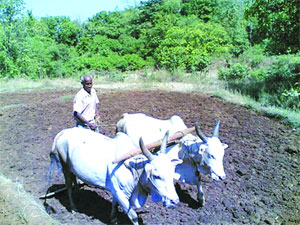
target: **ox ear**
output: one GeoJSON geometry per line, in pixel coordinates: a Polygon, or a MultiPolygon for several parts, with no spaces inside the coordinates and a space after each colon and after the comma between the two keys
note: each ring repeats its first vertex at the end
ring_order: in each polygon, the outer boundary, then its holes
{"type": "Polygon", "coordinates": [[[224,143],[222,143],[222,145],[223,149],[229,148],[228,147],[228,145],[224,143]]]}

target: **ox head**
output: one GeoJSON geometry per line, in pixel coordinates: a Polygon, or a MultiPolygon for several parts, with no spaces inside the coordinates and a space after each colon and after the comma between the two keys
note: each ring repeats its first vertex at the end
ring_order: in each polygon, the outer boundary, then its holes
{"type": "Polygon", "coordinates": [[[173,181],[173,175],[175,172],[175,166],[183,162],[179,159],[172,160],[167,156],[166,151],[167,141],[169,132],[167,131],[163,139],[160,152],[158,155],[153,155],[145,146],[143,142],[142,138],[140,138],[139,143],[143,153],[149,160],[150,162],[145,165],[145,174],[147,182],[146,185],[150,191],[152,196],[152,201],[158,201],[162,200],[165,207],[170,208],[174,207],[179,201],[179,198],[176,192],[173,181]]]}
{"type": "Polygon", "coordinates": [[[207,137],[200,129],[197,123],[195,126],[196,132],[198,136],[202,139],[203,143],[203,144],[200,145],[199,152],[202,156],[201,168],[197,167],[201,172],[201,169],[206,171],[214,180],[223,180],[227,177],[224,171],[223,163],[224,151],[228,146],[220,141],[218,135],[219,137],[219,129],[220,121],[217,121],[216,125],[214,129],[213,134],[211,137],[207,137]]]}

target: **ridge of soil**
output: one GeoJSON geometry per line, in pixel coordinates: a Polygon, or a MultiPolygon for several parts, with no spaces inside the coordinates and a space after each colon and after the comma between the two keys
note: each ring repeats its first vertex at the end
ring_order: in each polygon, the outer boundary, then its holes
{"type": "MultiPolygon", "coordinates": [[[[217,120],[221,119],[220,132],[220,140],[228,144],[224,158],[224,166],[227,178],[224,182],[215,182],[206,176],[202,176],[203,190],[207,200],[205,206],[199,207],[196,200],[197,187],[177,182],[176,187],[181,203],[174,209],[165,209],[161,203],[154,203],[149,199],[143,207],[137,210],[140,224],[300,224],[300,140],[299,132],[280,122],[243,107],[224,102],[218,98],[208,96],[198,93],[187,93],[159,91],[112,91],[97,89],[101,104],[101,130],[108,136],[113,137],[115,133],[115,125],[123,113],[131,113],[140,112],[162,119],[167,119],[176,114],[182,117],[188,127],[192,127],[197,120],[204,133],[210,135],[217,120]]],[[[49,164],[49,152],[55,135],[63,129],[75,126],[72,117],[72,98],[67,96],[74,96],[78,90],[66,89],[60,90],[0,94],[0,141],[0,171],[9,178],[22,183],[26,191],[32,194],[36,201],[42,203],[52,217],[64,224],[107,224],[111,207],[111,194],[105,190],[86,186],[74,194],[74,200],[80,212],[70,213],[70,206],[66,192],[57,195],[44,201],[38,197],[44,195],[49,187],[53,190],[63,187],[64,179],[62,175],[55,178],[49,186],[46,176],[49,164]]],[[[125,213],[120,210],[119,221],[122,225],[130,223],[125,213]]]]}

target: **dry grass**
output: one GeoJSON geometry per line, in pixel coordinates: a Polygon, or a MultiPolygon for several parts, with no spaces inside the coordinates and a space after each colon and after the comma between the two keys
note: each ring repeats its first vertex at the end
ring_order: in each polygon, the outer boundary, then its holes
{"type": "Polygon", "coordinates": [[[12,182],[12,181],[6,178],[0,174],[0,224],[17,225],[25,224],[32,225],[55,225],[59,223],[53,219],[44,211],[43,206],[39,205],[29,194],[25,192],[21,184],[12,182]]]}
{"type": "MultiPolygon", "coordinates": [[[[231,92],[226,89],[226,83],[217,79],[217,64],[208,69],[207,75],[199,74],[184,74],[179,72],[175,77],[182,77],[181,81],[170,81],[173,75],[172,74],[168,74],[164,71],[155,71],[137,72],[133,74],[122,74],[126,77],[124,82],[112,82],[107,80],[107,76],[103,75],[96,75],[94,81],[94,87],[97,89],[102,89],[106,91],[113,90],[154,90],[158,89],[163,90],[169,90],[185,92],[201,92],[213,96],[217,96],[229,102],[239,105],[250,107],[254,110],[261,112],[268,116],[279,118],[286,123],[290,124],[296,128],[300,128],[300,113],[290,110],[273,107],[265,107],[263,103],[256,102],[248,97],[235,92],[236,93],[231,92]],[[159,77],[163,74],[166,81],[158,82],[160,81],[151,81],[150,77],[159,77]],[[192,77],[192,80],[186,79],[186,77],[192,77]]],[[[81,87],[79,80],[68,78],[60,79],[45,79],[38,81],[34,81],[22,79],[7,80],[9,81],[0,80],[0,93],[3,93],[19,91],[27,91],[57,89],[71,88],[78,89],[81,87]]],[[[62,100],[72,98],[72,96],[62,96],[62,100]]]]}

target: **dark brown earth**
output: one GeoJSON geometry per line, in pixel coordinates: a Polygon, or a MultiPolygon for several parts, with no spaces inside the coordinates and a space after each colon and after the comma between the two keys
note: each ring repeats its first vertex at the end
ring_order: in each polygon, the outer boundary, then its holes
{"type": "MultiPolygon", "coordinates": [[[[224,165],[227,178],[225,182],[216,182],[207,177],[203,177],[203,184],[207,202],[204,207],[199,207],[196,201],[196,187],[180,183],[175,184],[181,201],[176,209],[164,209],[161,203],[152,203],[149,199],[141,209],[137,210],[140,224],[300,224],[300,139],[299,132],[273,118],[268,118],[249,109],[227,103],[217,98],[207,96],[197,93],[187,93],[156,91],[110,91],[98,89],[97,91],[101,100],[102,130],[106,135],[113,137],[116,123],[124,112],[142,112],[161,119],[166,119],[175,114],[180,115],[190,128],[197,120],[206,134],[210,135],[217,119],[221,119],[220,139],[229,145],[224,158],[224,165]]],[[[38,198],[49,189],[54,190],[63,186],[64,181],[62,175],[53,180],[49,186],[46,175],[49,164],[49,152],[55,135],[64,128],[72,127],[74,123],[72,119],[72,99],[77,90],[46,91],[0,94],[0,124],[1,128],[0,171],[10,179],[23,183],[25,190],[33,195],[36,201],[45,205],[52,217],[64,224],[107,224],[111,206],[111,196],[106,190],[85,187],[73,195],[79,212],[72,214],[66,192],[57,195],[44,201],[38,198]]],[[[119,218],[120,223],[124,224],[129,223],[126,215],[121,211],[119,218]]]]}

